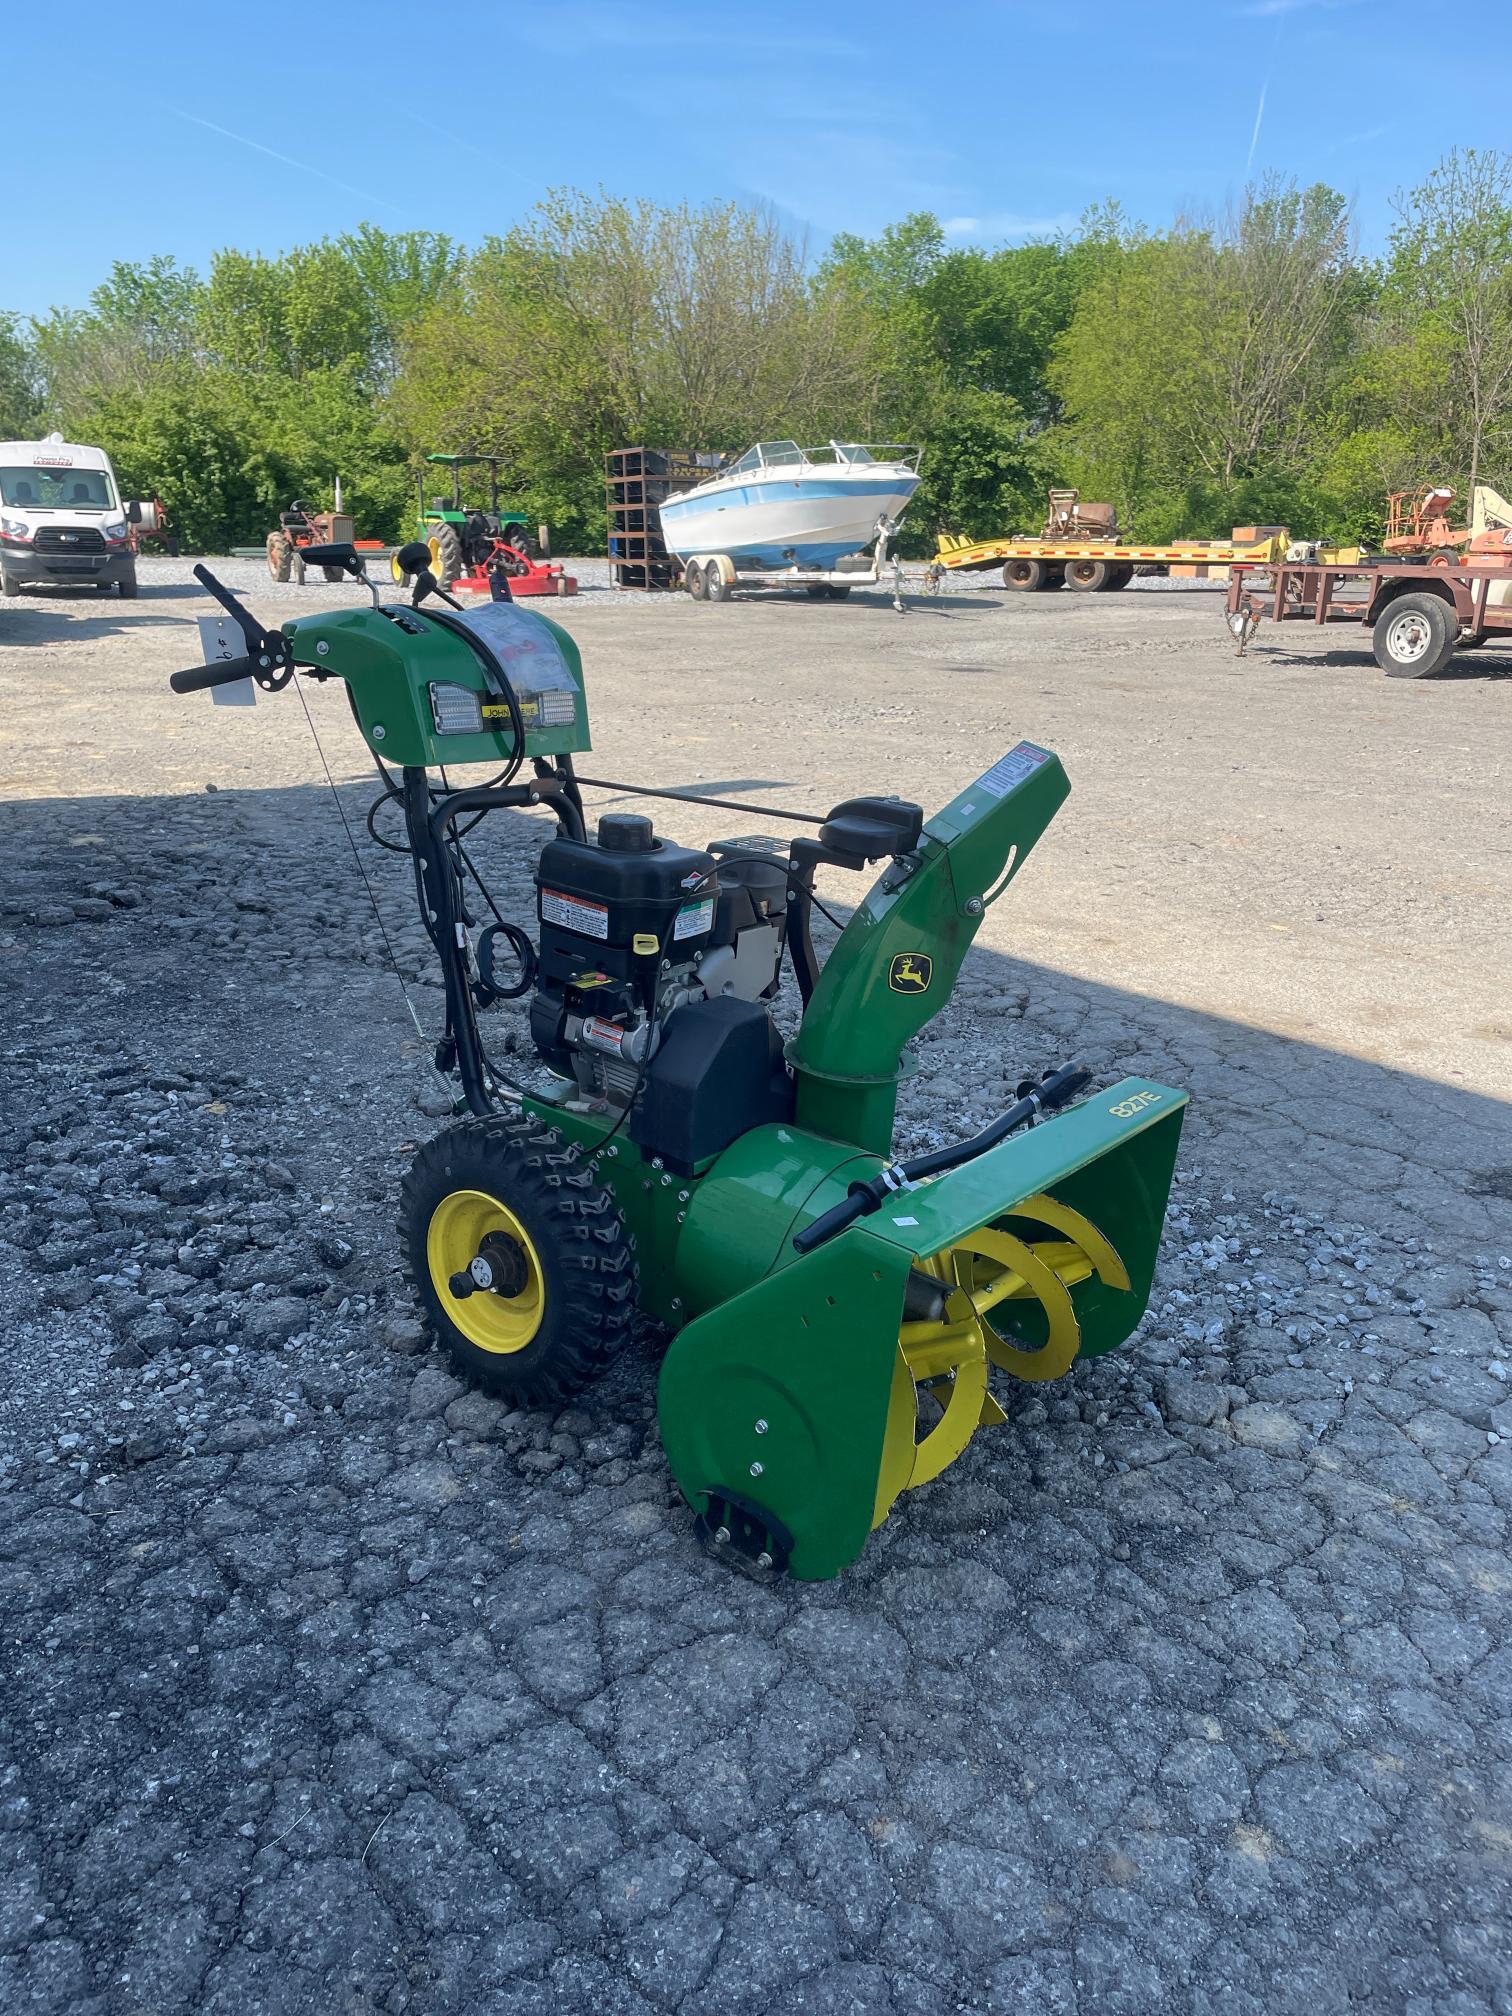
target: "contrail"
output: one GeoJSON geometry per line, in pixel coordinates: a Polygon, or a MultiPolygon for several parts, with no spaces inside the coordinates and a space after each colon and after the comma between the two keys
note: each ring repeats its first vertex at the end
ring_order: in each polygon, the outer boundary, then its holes
{"type": "Polygon", "coordinates": [[[446,141],[450,147],[463,149],[481,160],[497,165],[505,165],[504,157],[500,154],[463,139],[406,107],[397,107],[400,112],[418,126],[446,141]]]}
{"type": "Polygon", "coordinates": [[[1262,126],[1269,80],[1268,75],[1261,88],[1246,164],[1245,174],[1247,178],[1252,166],[1262,126]]]}
{"type": "Polygon", "coordinates": [[[263,154],[306,175],[321,179],[385,210],[393,207],[387,200],[340,180],[317,168],[294,159],[255,140],[175,107],[169,106],[164,108],[182,119],[263,154]]]}

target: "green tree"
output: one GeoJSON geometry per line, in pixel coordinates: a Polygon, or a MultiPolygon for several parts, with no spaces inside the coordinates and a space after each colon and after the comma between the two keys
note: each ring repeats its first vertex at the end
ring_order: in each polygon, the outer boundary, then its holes
{"type": "Polygon", "coordinates": [[[21,333],[19,317],[0,311],[0,439],[27,439],[38,420],[39,408],[35,356],[21,333]]]}
{"type": "Polygon", "coordinates": [[[76,432],[75,417],[89,410],[93,403],[124,389],[144,390],[158,370],[193,358],[202,284],[193,269],[180,268],[172,257],[160,254],[143,263],[115,262],[107,279],[92,292],[88,310],[56,310],[33,324],[33,342],[50,409],[70,430],[76,432]]]}
{"type": "Polygon", "coordinates": [[[407,340],[393,410],[417,447],[502,453],[513,464],[512,495],[533,512],[546,510],[568,538],[603,538],[603,455],[612,447],[639,442],[704,449],[743,447],[759,434],[819,437],[868,429],[877,414],[881,376],[873,345],[877,311],[854,292],[816,289],[799,246],[766,213],[730,203],[668,208],[563,190],[546,197],[526,223],[484,245],[467,264],[461,309],[449,299],[421,320],[407,340]]]}
{"type": "Polygon", "coordinates": [[[1066,409],[1054,446],[1070,477],[1085,490],[1115,501],[1125,521],[1149,539],[1227,529],[1237,517],[1295,515],[1307,492],[1319,430],[1350,345],[1360,291],[1351,257],[1347,205],[1322,185],[1303,191],[1274,180],[1249,191],[1235,214],[1222,220],[1184,223],[1160,238],[1137,237],[1104,249],[1057,350],[1050,378],[1066,409]]]}
{"type": "Polygon", "coordinates": [[[1491,465],[1504,466],[1512,450],[1512,154],[1458,148],[1448,155],[1421,186],[1398,199],[1399,224],[1393,236],[1387,287],[1395,305],[1406,311],[1396,335],[1407,372],[1438,410],[1441,451],[1451,458],[1451,472],[1474,485],[1491,465]]]}
{"type": "Polygon", "coordinates": [[[126,496],[162,495],[185,547],[191,551],[219,551],[252,535],[260,517],[256,484],[247,467],[243,435],[238,425],[238,389],[215,373],[168,366],[146,388],[123,387],[100,398],[91,411],[86,437],[109,452],[126,496]]]}

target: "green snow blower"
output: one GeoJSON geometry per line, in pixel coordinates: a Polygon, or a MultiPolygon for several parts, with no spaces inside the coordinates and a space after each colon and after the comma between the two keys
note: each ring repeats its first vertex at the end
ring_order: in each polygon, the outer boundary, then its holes
{"type": "MultiPolygon", "coordinates": [[[[660,1435],[705,1545],[754,1573],[826,1579],[851,1562],[903,1492],[939,1476],[981,1426],[1005,1421],[988,1375],[1051,1379],[1128,1338],[1146,1308],[1187,1096],[1136,1077],[1097,1092],[1074,1065],[1022,1084],[1010,1109],[975,1138],[900,1162],[891,1155],[895,1106],[912,1039],[949,999],[968,945],[1070,790],[1056,756],[1021,742],[926,821],[919,807],[891,797],[854,797],[820,817],[584,777],[573,766],[590,741],[581,660],[570,634],[504,599],[470,610],[437,607],[427,548],[417,542],[399,556],[416,585],[408,606],[351,606],[266,630],[200,566],[194,571],[243,629],[247,654],[174,675],[180,693],[246,678],[277,692],[300,670],[342,680],[384,785],[368,825],[393,804],[446,990],[436,1066],[459,1082],[458,1118],[419,1150],[403,1184],[402,1228],[414,1280],[433,1332],[465,1375],[523,1405],[555,1403],[609,1363],[643,1311],[670,1332],[659,1383],[660,1435]],[[538,807],[555,816],[538,861],[534,936],[499,913],[464,837],[493,810],[538,807]],[[589,832],[582,786],[784,820],[807,829],[790,842],[749,834],[690,849],[658,836],[648,816],[607,810],[589,832]],[[817,870],[882,868],[820,967],[810,932],[817,870]],[[495,1062],[482,1031],[496,1003],[528,997],[534,1083],[515,1083],[495,1062]],[[797,1035],[784,1044],[772,1011],[787,958],[803,1005],[797,1035]],[[483,762],[497,772],[486,784],[453,786],[451,768],[483,762]]],[[[366,579],[354,549],[334,545],[305,556],[366,579]]]]}

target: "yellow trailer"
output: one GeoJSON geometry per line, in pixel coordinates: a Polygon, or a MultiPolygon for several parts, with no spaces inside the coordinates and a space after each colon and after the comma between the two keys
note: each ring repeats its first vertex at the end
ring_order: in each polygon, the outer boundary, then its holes
{"type": "Polygon", "coordinates": [[[1187,540],[1164,545],[1138,545],[1119,540],[1099,541],[1083,538],[1059,542],[1033,537],[975,541],[958,535],[940,534],[932,567],[937,579],[945,572],[977,571],[1001,565],[1004,585],[1010,589],[1031,591],[1064,585],[1082,591],[1106,591],[1125,587],[1136,573],[1165,574],[1175,567],[1224,567],[1236,560],[1267,562],[1283,558],[1289,537],[1283,532],[1269,535],[1251,544],[1209,540],[1187,540]]]}

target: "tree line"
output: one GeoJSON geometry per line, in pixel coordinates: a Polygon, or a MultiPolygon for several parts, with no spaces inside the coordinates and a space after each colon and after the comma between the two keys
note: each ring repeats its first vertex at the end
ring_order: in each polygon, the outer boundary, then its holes
{"type": "Polygon", "coordinates": [[[767,213],[733,203],[677,207],[555,191],[510,231],[467,249],[441,234],[362,229],[269,258],[228,248],[200,276],[167,256],[114,266],[83,310],[0,314],[0,439],[50,430],[106,447],[129,494],[161,496],[187,548],[211,551],[260,540],[293,496],[328,507],[337,473],[361,534],[396,539],[413,525],[415,472],[428,450],[501,454],[509,502],[552,524],[559,549],[599,550],[604,538],[603,456],[623,444],[740,451],[758,438],[891,440],[922,447],[924,479],[908,520],[913,550],[927,550],[937,529],[985,535],[1037,529],[1052,482],[1111,503],[1140,540],[1224,534],[1236,523],[1284,523],[1311,537],[1378,536],[1387,492],[1434,481],[1512,485],[1512,155],[1457,149],[1396,202],[1387,249],[1364,258],[1341,194],[1270,177],[1222,214],[1186,217],[1153,232],[1108,203],[1063,236],[989,251],[952,247],[934,216],[914,214],[871,239],[841,234],[818,261],[767,213]]]}

